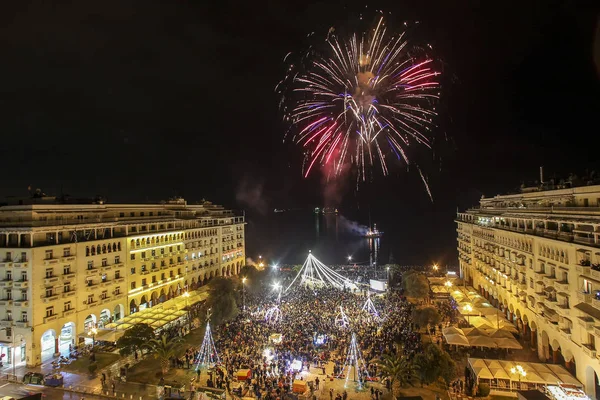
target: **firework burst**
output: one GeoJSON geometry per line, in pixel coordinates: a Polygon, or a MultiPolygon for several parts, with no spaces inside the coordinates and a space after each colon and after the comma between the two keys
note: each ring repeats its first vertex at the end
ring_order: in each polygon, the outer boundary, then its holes
{"type": "Polygon", "coordinates": [[[408,147],[412,145],[421,146],[431,149],[431,131],[434,125],[433,120],[436,115],[434,105],[439,95],[438,72],[433,69],[434,62],[423,49],[410,46],[404,32],[398,35],[389,33],[382,16],[373,30],[359,35],[355,34],[344,40],[337,37],[333,28],[328,32],[324,51],[318,52],[313,49],[303,55],[304,67],[302,61],[290,66],[286,77],[276,89],[282,94],[281,104],[286,122],[290,123],[289,139],[303,147],[306,156],[303,173],[306,178],[317,164],[327,168],[327,173],[340,174],[349,161],[357,167],[358,179],[365,180],[369,172],[377,165],[385,176],[389,173],[388,165],[394,158],[409,165],[408,147]]]}

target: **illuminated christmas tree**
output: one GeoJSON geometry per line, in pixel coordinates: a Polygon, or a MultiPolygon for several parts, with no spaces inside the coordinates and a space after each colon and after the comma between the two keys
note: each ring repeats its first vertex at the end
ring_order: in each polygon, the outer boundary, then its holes
{"type": "Polygon", "coordinates": [[[343,367],[338,377],[345,375],[345,386],[346,388],[352,371],[353,381],[357,383],[360,390],[364,385],[368,377],[368,372],[366,368],[366,364],[363,358],[362,353],[358,344],[355,333],[352,333],[351,337],[351,341],[349,345],[345,362],[343,367]]]}
{"type": "MultiPolygon", "coordinates": [[[[220,363],[220,360],[213,340],[212,333],[209,322],[207,322],[205,333],[201,347],[198,355],[195,361],[197,371],[203,367],[208,367],[215,364],[220,363]]],[[[208,321],[210,320],[210,314],[208,314],[208,321]]]]}

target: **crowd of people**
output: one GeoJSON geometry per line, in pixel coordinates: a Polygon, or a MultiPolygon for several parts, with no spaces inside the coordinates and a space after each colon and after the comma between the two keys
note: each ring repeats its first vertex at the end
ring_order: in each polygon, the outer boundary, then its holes
{"type": "MultiPolygon", "coordinates": [[[[258,398],[274,399],[292,391],[292,384],[295,379],[305,380],[304,370],[325,378],[344,378],[347,373],[353,374],[349,378],[364,386],[379,376],[377,361],[385,354],[395,354],[399,351],[410,359],[422,349],[420,338],[411,321],[413,306],[399,293],[391,292],[383,296],[371,296],[376,313],[364,306],[369,296],[367,290],[341,290],[330,287],[304,287],[298,283],[281,296],[269,286],[246,296],[246,308],[233,320],[226,323],[214,332],[214,342],[221,359],[221,367],[211,371],[200,382],[230,390],[233,379],[238,370],[250,369],[252,378],[241,389],[258,398]],[[348,367],[354,364],[354,359],[348,355],[353,332],[359,352],[357,370],[348,367]],[[276,307],[280,310],[277,314],[271,311],[276,307]]],[[[318,378],[307,383],[311,390],[317,389],[320,383],[318,378]]],[[[379,397],[380,392],[374,390],[372,398],[379,397]]]]}

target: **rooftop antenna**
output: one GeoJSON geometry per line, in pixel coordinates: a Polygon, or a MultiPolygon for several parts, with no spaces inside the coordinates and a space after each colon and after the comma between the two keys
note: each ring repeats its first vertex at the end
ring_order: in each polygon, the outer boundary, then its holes
{"type": "Polygon", "coordinates": [[[543,173],[543,166],[540,166],[539,172],[540,174],[540,184],[542,185],[544,184],[543,173]]]}

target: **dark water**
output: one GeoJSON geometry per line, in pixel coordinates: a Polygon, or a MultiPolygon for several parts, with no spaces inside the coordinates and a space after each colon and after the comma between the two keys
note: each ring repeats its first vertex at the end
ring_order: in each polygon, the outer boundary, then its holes
{"type": "Polygon", "coordinates": [[[246,237],[247,249],[247,255],[255,260],[259,254],[271,263],[290,264],[301,264],[305,259],[309,251],[316,257],[326,264],[348,264],[348,256],[352,256],[352,263],[369,264],[384,264],[388,262],[389,250],[386,246],[386,237],[369,239],[362,236],[366,233],[368,227],[352,221],[339,214],[317,214],[310,210],[302,210],[271,214],[256,218],[248,218],[248,224],[246,237]]]}
{"type": "Polygon", "coordinates": [[[397,263],[403,265],[432,265],[457,266],[456,239],[456,225],[453,220],[455,212],[435,209],[430,203],[417,204],[413,207],[394,203],[392,205],[374,206],[370,210],[351,217],[344,214],[315,214],[313,209],[306,208],[302,210],[253,215],[247,214],[246,240],[247,256],[256,259],[260,254],[271,263],[292,264],[303,263],[310,249],[318,259],[327,264],[348,264],[347,257],[352,256],[352,263],[368,264],[375,261],[379,266],[388,263],[397,263]],[[363,237],[368,228],[370,219],[383,234],[380,239],[376,240],[363,237]]]}

